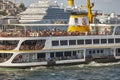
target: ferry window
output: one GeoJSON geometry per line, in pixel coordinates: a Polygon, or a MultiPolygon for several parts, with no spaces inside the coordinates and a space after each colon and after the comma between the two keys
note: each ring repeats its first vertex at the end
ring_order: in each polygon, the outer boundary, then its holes
{"type": "Polygon", "coordinates": [[[97,50],[97,53],[99,53],[99,50],[97,50]]]}
{"type": "Polygon", "coordinates": [[[85,44],[92,44],[92,40],[91,39],[87,39],[86,41],[85,39],[85,44]]]}
{"type": "Polygon", "coordinates": [[[21,45],[19,49],[22,50],[40,50],[44,48],[45,44],[45,40],[27,40],[25,41],[21,44],[21,45]]]}
{"type": "Polygon", "coordinates": [[[66,51],[65,53],[64,51],[64,54],[67,58],[67,56],[71,56],[71,52],[70,51],[66,51]]]}
{"type": "Polygon", "coordinates": [[[45,53],[38,53],[37,56],[37,58],[45,58],[45,53]]]}
{"type": "Polygon", "coordinates": [[[114,43],[114,39],[108,39],[108,43],[114,43]]]}
{"type": "Polygon", "coordinates": [[[67,40],[61,40],[60,43],[60,45],[68,45],[67,40]]]}
{"type": "Polygon", "coordinates": [[[107,39],[101,39],[101,44],[107,43],[107,39]]]}
{"type": "Polygon", "coordinates": [[[119,48],[117,49],[116,50],[116,56],[120,56],[120,48],[119,48]]]}
{"type": "Polygon", "coordinates": [[[115,33],[116,35],[120,35],[120,26],[117,26],[116,31],[115,29],[115,33]]]}
{"type": "Polygon", "coordinates": [[[117,52],[120,53],[120,48],[119,49],[118,47],[117,52]]]}
{"type": "Polygon", "coordinates": [[[0,53],[0,63],[4,62],[10,59],[13,54],[11,53],[0,53]]]}
{"type": "Polygon", "coordinates": [[[56,52],[56,57],[63,57],[63,52],[56,52]]]}
{"type": "Polygon", "coordinates": [[[103,53],[103,50],[101,50],[101,53],[103,53]]]}
{"type": "Polygon", "coordinates": [[[84,44],[84,40],[77,40],[77,44],[80,45],[80,44],[84,44]]]}
{"type": "Polygon", "coordinates": [[[59,46],[59,41],[52,41],[52,46],[59,46]]]}
{"type": "Polygon", "coordinates": [[[69,45],[76,45],[76,40],[69,40],[69,45]]]}
{"type": "Polygon", "coordinates": [[[93,50],[93,55],[95,52],[95,50],[93,50]]]}
{"type": "Polygon", "coordinates": [[[50,57],[53,58],[54,57],[54,53],[50,53],[50,57]]]}
{"type": "Polygon", "coordinates": [[[92,30],[95,30],[95,27],[93,26],[91,26],[92,30]]]}
{"type": "Polygon", "coordinates": [[[0,57],[2,61],[2,58],[9,58],[14,54],[8,53],[0,53],[0,57]]]}
{"type": "Polygon", "coordinates": [[[99,39],[93,39],[93,44],[99,44],[99,39]]]}
{"type": "Polygon", "coordinates": [[[78,24],[78,18],[75,18],[75,23],[78,24]]]}
{"type": "Polygon", "coordinates": [[[73,51],[73,56],[76,56],[76,51],[73,51]]]}
{"type": "Polygon", "coordinates": [[[92,53],[90,49],[89,54],[91,54],[92,53]]]}
{"type": "Polygon", "coordinates": [[[19,41],[15,40],[11,41],[13,40],[0,40],[0,50],[13,50],[16,46],[17,48],[17,45],[19,41]]]}
{"type": "Polygon", "coordinates": [[[115,41],[116,43],[120,43],[120,38],[116,38],[115,41]]]}

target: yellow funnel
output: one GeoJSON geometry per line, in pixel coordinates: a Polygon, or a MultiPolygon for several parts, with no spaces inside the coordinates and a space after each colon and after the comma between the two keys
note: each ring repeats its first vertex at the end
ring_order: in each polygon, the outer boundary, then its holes
{"type": "Polygon", "coordinates": [[[90,32],[89,26],[89,22],[88,19],[87,14],[71,14],[70,16],[68,29],[66,30],[69,32],[84,32],[82,33],[86,32],[90,32]]]}
{"type": "Polygon", "coordinates": [[[74,0],[68,0],[68,6],[70,6],[70,7],[74,6],[74,0]]]}

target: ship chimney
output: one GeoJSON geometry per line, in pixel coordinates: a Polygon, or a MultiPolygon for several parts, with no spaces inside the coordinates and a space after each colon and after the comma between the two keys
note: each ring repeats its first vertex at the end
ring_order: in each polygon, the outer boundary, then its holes
{"type": "Polygon", "coordinates": [[[74,0],[68,0],[68,5],[69,7],[73,7],[74,5],[74,0]]]}

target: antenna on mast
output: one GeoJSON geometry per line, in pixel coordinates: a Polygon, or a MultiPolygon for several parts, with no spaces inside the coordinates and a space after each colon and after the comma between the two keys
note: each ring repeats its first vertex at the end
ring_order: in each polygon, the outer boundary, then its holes
{"type": "Polygon", "coordinates": [[[90,0],[87,0],[87,4],[88,14],[89,22],[92,23],[93,21],[93,15],[91,10],[94,6],[94,3],[90,3],[90,0]]]}

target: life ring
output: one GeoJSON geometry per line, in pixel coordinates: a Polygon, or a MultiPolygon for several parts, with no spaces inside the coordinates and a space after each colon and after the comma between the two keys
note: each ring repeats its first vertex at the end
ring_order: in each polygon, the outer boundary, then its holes
{"type": "Polygon", "coordinates": [[[22,55],[19,55],[20,60],[22,57],[22,55]]]}

